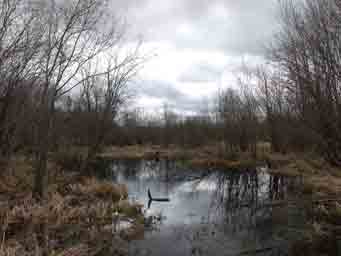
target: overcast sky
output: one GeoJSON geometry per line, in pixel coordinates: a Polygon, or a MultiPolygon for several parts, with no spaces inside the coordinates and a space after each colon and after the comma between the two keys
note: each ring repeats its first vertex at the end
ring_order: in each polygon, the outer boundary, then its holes
{"type": "Polygon", "coordinates": [[[114,8],[120,13],[124,13],[129,24],[130,33],[143,36],[144,48],[156,54],[145,66],[138,78],[139,93],[135,104],[151,110],[158,109],[165,103],[175,107],[177,111],[194,112],[201,111],[199,106],[205,98],[210,98],[218,89],[234,85],[235,73],[243,61],[251,65],[263,62],[263,47],[270,39],[276,27],[277,21],[276,16],[277,0],[116,0],[114,8]]]}

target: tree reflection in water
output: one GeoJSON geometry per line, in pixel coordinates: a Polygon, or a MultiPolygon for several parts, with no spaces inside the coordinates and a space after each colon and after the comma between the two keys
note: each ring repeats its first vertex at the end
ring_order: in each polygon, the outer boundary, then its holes
{"type": "Polygon", "coordinates": [[[281,239],[283,231],[288,227],[288,223],[303,222],[301,218],[292,214],[290,207],[274,207],[272,203],[290,198],[289,188],[295,187],[295,179],[287,178],[276,175],[271,175],[260,169],[241,171],[207,170],[193,170],[175,161],[117,161],[113,166],[113,175],[115,182],[127,184],[130,196],[145,205],[145,211],[149,214],[160,217],[146,219],[153,223],[157,223],[156,231],[151,231],[141,243],[132,243],[138,248],[145,248],[152,249],[154,255],[164,255],[162,248],[167,246],[170,255],[184,255],[191,248],[193,255],[224,255],[219,253],[223,251],[232,253],[225,255],[232,255],[241,251],[272,247],[278,249],[278,245],[285,246],[290,239],[281,239]],[[148,199],[147,192],[149,188],[152,192],[153,197],[170,197],[170,203],[154,202],[148,207],[148,199]]]}
{"type": "MultiPolygon", "coordinates": [[[[287,228],[294,228],[287,225],[294,219],[296,223],[306,223],[304,209],[299,209],[295,204],[295,210],[292,211],[290,206],[274,204],[293,197],[294,195],[289,193],[289,188],[298,186],[298,179],[285,177],[278,175],[271,175],[266,172],[259,170],[249,170],[240,172],[236,171],[226,171],[216,172],[210,176],[216,181],[216,188],[212,196],[211,206],[209,218],[211,226],[211,233],[214,234],[221,232],[230,236],[234,237],[238,236],[250,238],[247,243],[246,248],[254,248],[249,244],[254,238],[255,247],[267,248],[270,254],[274,253],[277,255],[285,254],[289,243],[290,236],[287,228]],[[281,237],[279,233],[283,232],[285,228],[285,236],[281,237]],[[219,222],[220,218],[224,221],[219,222]],[[304,214],[297,214],[299,212],[304,214]]],[[[201,182],[206,182],[204,178],[201,182]]]]}

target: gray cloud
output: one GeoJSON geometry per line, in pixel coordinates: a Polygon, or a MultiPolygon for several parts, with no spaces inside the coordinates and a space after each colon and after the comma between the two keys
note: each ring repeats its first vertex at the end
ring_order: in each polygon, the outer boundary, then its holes
{"type": "Polygon", "coordinates": [[[153,99],[153,98],[162,99],[163,102],[168,104],[171,108],[181,112],[184,111],[189,111],[194,112],[199,111],[201,102],[201,100],[195,98],[185,94],[180,91],[174,86],[163,81],[157,81],[153,80],[151,81],[143,81],[141,85],[142,85],[140,94],[145,97],[153,99]]]}
{"type": "Polygon", "coordinates": [[[221,76],[222,69],[219,69],[212,66],[207,63],[200,63],[196,65],[193,65],[190,69],[186,70],[182,73],[178,79],[179,82],[201,83],[206,82],[216,82],[221,76]]]}
{"type": "Polygon", "coordinates": [[[262,54],[263,42],[269,39],[276,25],[276,0],[177,0],[144,0],[140,1],[136,0],[122,0],[120,1],[115,1],[115,8],[120,8],[128,11],[127,19],[135,33],[143,35],[147,41],[171,41],[179,48],[189,48],[220,49],[230,54],[248,54],[257,55],[262,54]],[[193,33],[189,36],[177,33],[177,28],[182,24],[187,24],[193,29],[193,33]]]}
{"type": "Polygon", "coordinates": [[[199,63],[194,63],[192,67],[173,73],[181,75],[170,79],[177,80],[176,84],[157,76],[155,81],[143,81],[141,94],[147,97],[160,99],[184,111],[198,111],[200,104],[200,100],[181,92],[177,87],[187,82],[194,83],[201,83],[216,82],[220,77],[223,71],[230,72],[239,68],[240,62],[245,55],[250,57],[247,63],[258,63],[264,54],[263,47],[270,39],[277,26],[276,9],[278,0],[147,0],[115,0],[112,8],[119,13],[125,13],[132,35],[142,35],[145,42],[151,42],[156,44],[165,42],[179,51],[184,51],[190,49],[194,54],[196,50],[224,55],[228,59],[223,66],[214,65],[215,60],[199,63]]]}

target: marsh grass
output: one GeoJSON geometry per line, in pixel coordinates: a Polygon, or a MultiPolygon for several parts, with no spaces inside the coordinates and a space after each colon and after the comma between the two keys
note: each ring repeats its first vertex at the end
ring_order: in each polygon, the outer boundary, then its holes
{"type": "Polygon", "coordinates": [[[1,174],[0,185],[0,256],[15,255],[80,255],[127,255],[127,243],[123,238],[128,239],[135,233],[137,229],[141,230],[141,212],[140,207],[131,205],[124,200],[128,195],[126,186],[98,180],[91,177],[80,176],[76,173],[68,172],[63,172],[54,164],[49,163],[49,185],[47,189],[47,198],[43,201],[38,201],[33,198],[31,191],[33,179],[33,166],[23,158],[18,158],[13,160],[1,174]],[[126,232],[131,236],[116,234],[104,227],[113,224],[113,214],[117,208],[121,208],[120,214],[121,218],[131,218],[132,225],[126,232]]]}
{"type": "Polygon", "coordinates": [[[250,159],[236,160],[216,159],[212,158],[210,159],[193,159],[189,161],[190,165],[190,166],[194,167],[213,168],[219,168],[227,170],[236,170],[241,171],[239,170],[253,169],[259,165],[261,163],[256,160],[250,159]]]}
{"type": "Polygon", "coordinates": [[[302,254],[303,251],[307,255],[338,255],[337,241],[338,237],[337,233],[340,233],[339,228],[341,217],[341,203],[334,201],[329,202],[321,204],[317,206],[314,212],[314,220],[309,229],[306,230],[300,239],[293,244],[289,255],[297,256],[302,254]]]}

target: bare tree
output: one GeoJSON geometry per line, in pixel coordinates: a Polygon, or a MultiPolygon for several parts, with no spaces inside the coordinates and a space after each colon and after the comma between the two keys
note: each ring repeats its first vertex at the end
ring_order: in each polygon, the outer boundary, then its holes
{"type": "Polygon", "coordinates": [[[243,152],[248,148],[256,157],[257,151],[257,145],[259,130],[259,100],[256,96],[255,91],[255,85],[253,81],[253,74],[250,68],[244,65],[242,67],[242,71],[238,78],[238,84],[240,88],[241,92],[242,105],[242,120],[241,127],[244,133],[244,134],[241,138],[242,141],[245,141],[241,144],[243,152]]]}
{"type": "Polygon", "coordinates": [[[18,98],[21,89],[27,91],[34,84],[38,77],[36,68],[37,58],[41,44],[41,38],[42,32],[37,21],[37,16],[30,9],[29,1],[21,0],[2,0],[0,3],[0,91],[0,142],[2,155],[9,155],[14,146],[12,142],[20,119],[18,117],[22,111],[25,100],[25,97],[18,98]]]}
{"type": "MultiPolygon", "coordinates": [[[[40,104],[39,139],[38,145],[39,153],[36,170],[35,187],[35,194],[39,197],[43,197],[47,174],[47,159],[50,143],[50,133],[55,112],[55,103],[57,98],[65,94],[78,85],[84,80],[79,75],[82,68],[87,64],[111,49],[120,41],[122,35],[119,24],[114,22],[109,15],[106,1],[102,0],[93,0],[57,1],[53,0],[51,1],[38,1],[35,10],[39,15],[40,21],[44,26],[43,44],[39,64],[42,82],[42,91],[40,100],[40,104]]],[[[100,74],[94,74],[91,76],[96,76],[100,74]]]]}
{"type": "Polygon", "coordinates": [[[240,136],[239,132],[240,132],[238,125],[240,124],[241,120],[241,110],[242,102],[240,97],[236,90],[230,88],[225,91],[223,91],[219,97],[219,113],[224,125],[224,137],[225,145],[227,148],[229,153],[235,152],[240,143],[240,136]]]}
{"type": "Polygon", "coordinates": [[[292,109],[305,125],[307,129],[312,130],[316,135],[316,140],[321,151],[329,162],[336,165],[341,165],[341,139],[339,131],[341,124],[340,86],[341,44],[340,28],[341,24],[340,17],[340,0],[310,0],[299,3],[287,0],[283,2],[282,9],[282,30],[277,36],[272,49],[272,59],[280,68],[282,75],[286,82],[286,88],[290,95],[290,101],[295,103],[295,107],[292,109]]]}
{"type": "Polygon", "coordinates": [[[288,113],[291,111],[289,104],[288,106],[285,84],[282,80],[279,71],[271,71],[271,69],[264,66],[257,67],[256,75],[258,87],[258,94],[260,106],[262,110],[265,117],[266,127],[266,132],[269,136],[273,152],[281,152],[285,151],[285,138],[288,132],[286,128],[286,134],[283,130],[288,125],[286,125],[288,113]]]}
{"type": "Polygon", "coordinates": [[[226,90],[221,92],[218,102],[219,114],[224,126],[224,137],[225,143],[228,153],[234,153],[239,150],[243,151],[252,150],[253,153],[256,153],[256,147],[258,132],[259,106],[258,101],[255,95],[253,85],[251,81],[251,73],[246,72],[246,68],[237,78],[237,82],[239,86],[239,90],[229,88],[226,90]]]}
{"type": "MultiPolygon", "coordinates": [[[[85,96],[89,112],[92,108],[91,105],[94,105],[96,119],[95,126],[91,133],[92,141],[88,145],[88,154],[87,159],[89,160],[95,156],[99,151],[108,133],[113,126],[114,121],[123,105],[127,102],[132,95],[129,92],[129,86],[141,66],[145,62],[145,57],[141,56],[139,52],[139,44],[134,50],[123,57],[119,54],[115,56],[111,56],[102,77],[97,80],[93,79],[91,75],[87,75],[88,78],[83,80],[83,95],[85,96]],[[93,104],[91,98],[89,98],[89,93],[92,93],[93,104]],[[100,85],[101,89],[98,89],[98,82],[100,85]]],[[[88,141],[90,142],[90,136],[88,141]]]]}

